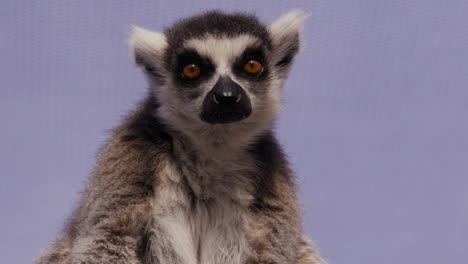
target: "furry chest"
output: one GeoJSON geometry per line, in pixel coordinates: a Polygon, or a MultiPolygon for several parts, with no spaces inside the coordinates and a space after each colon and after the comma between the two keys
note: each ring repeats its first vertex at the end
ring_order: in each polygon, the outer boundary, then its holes
{"type": "MultiPolygon", "coordinates": [[[[247,240],[246,233],[248,218],[248,212],[243,200],[233,199],[232,193],[228,194],[221,192],[214,197],[203,199],[196,198],[188,192],[190,188],[174,168],[168,165],[163,174],[154,199],[154,243],[152,243],[152,253],[163,264],[168,263],[199,264],[197,263],[209,264],[222,263],[227,264],[242,263],[247,251],[247,240]]],[[[232,185],[235,196],[243,197],[242,191],[236,190],[232,185]]]]}

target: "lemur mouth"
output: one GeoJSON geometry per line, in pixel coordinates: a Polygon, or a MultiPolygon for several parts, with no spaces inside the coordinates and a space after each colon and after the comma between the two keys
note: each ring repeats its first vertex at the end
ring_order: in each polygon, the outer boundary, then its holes
{"type": "Polygon", "coordinates": [[[203,103],[203,109],[199,117],[204,121],[211,124],[223,124],[237,122],[249,117],[252,112],[250,100],[243,88],[228,77],[221,77],[210,92],[206,96],[203,103]]]}
{"type": "Polygon", "coordinates": [[[212,112],[210,113],[202,112],[201,117],[202,120],[211,124],[224,124],[236,122],[240,121],[247,118],[249,115],[250,117],[250,112],[248,113],[234,112],[212,112]]]}

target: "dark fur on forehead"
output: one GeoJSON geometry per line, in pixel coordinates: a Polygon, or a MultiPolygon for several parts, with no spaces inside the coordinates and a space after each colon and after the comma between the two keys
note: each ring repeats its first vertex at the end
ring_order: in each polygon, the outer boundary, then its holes
{"type": "Polygon", "coordinates": [[[196,38],[204,38],[207,34],[217,36],[225,36],[232,37],[243,34],[249,34],[259,38],[267,47],[271,47],[271,40],[266,26],[260,22],[258,20],[254,15],[250,15],[239,13],[227,14],[220,11],[210,11],[206,13],[181,20],[173,26],[164,31],[168,41],[169,47],[176,49],[181,47],[186,40],[196,38]]]}

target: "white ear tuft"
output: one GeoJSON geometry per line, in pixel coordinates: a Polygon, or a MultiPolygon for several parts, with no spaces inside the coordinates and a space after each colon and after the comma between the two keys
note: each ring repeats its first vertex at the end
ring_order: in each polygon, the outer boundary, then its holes
{"type": "Polygon", "coordinates": [[[275,65],[279,66],[282,68],[289,68],[283,66],[288,66],[295,56],[299,51],[301,47],[301,41],[300,34],[304,24],[309,15],[301,10],[292,10],[282,16],[276,20],[269,26],[269,30],[273,46],[273,58],[275,61],[275,65]]]}
{"type": "Polygon", "coordinates": [[[292,10],[287,13],[283,15],[272,23],[269,27],[270,32],[272,36],[274,43],[282,40],[280,39],[287,38],[289,34],[294,36],[298,35],[301,31],[306,20],[310,16],[305,11],[297,9],[298,10],[292,10]]]}
{"type": "Polygon", "coordinates": [[[155,32],[136,26],[132,26],[132,30],[130,34],[129,43],[136,63],[141,64],[149,63],[153,60],[161,60],[164,50],[167,46],[166,38],[164,34],[159,32],[155,32]]]}

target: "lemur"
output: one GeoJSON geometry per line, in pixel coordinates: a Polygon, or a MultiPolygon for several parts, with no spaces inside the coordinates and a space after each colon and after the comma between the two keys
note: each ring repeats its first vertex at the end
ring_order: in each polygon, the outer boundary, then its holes
{"type": "Polygon", "coordinates": [[[96,166],[83,193],[80,202],[60,236],[37,258],[36,263],[113,264],[325,264],[309,240],[303,235],[295,181],[284,154],[272,131],[273,123],[280,109],[280,93],[294,58],[300,49],[300,33],[307,15],[302,11],[294,10],[285,14],[269,25],[263,24],[253,15],[212,11],[181,20],[161,33],[134,26],[129,42],[135,62],[144,69],[150,88],[146,99],[116,128],[99,154],[96,166]]]}

